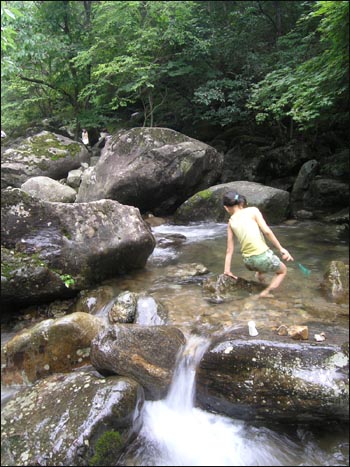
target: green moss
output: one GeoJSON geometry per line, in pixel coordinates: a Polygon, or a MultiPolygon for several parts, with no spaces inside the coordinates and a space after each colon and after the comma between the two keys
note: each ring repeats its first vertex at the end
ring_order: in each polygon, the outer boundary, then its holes
{"type": "Polygon", "coordinates": [[[66,238],[70,240],[72,239],[72,235],[71,234],[68,230],[67,228],[63,227],[61,230],[62,235],[66,237],[66,238]]]}
{"type": "Polygon", "coordinates": [[[81,148],[79,144],[77,143],[72,143],[68,145],[67,148],[69,148],[69,152],[72,157],[73,157],[81,151],[81,148]]]}
{"type": "Polygon", "coordinates": [[[34,254],[32,255],[25,253],[20,252],[14,249],[10,250],[4,247],[1,247],[2,262],[1,263],[1,273],[7,280],[11,280],[18,269],[24,267],[45,267],[49,269],[46,263],[40,258],[38,254],[34,254]]]}
{"type": "Polygon", "coordinates": [[[121,436],[119,432],[107,431],[100,436],[96,444],[95,449],[95,454],[91,458],[89,462],[89,466],[102,466],[115,465],[122,446],[122,440],[121,436]]]}
{"type": "Polygon", "coordinates": [[[24,155],[33,155],[33,154],[37,157],[46,157],[52,160],[56,160],[69,156],[74,157],[80,152],[81,148],[79,144],[73,142],[69,144],[64,144],[57,138],[52,134],[49,133],[31,138],[30,143],[22,145],[18,148],[18,152],[24,155]]]}
{"type": "Polygon", "coordinates": [[[207,189],[208,190],[204,190],[197,193],[198,196],[203,199],[206,200],[212,197],[213,193],[213,192],[207,189]]]}
{"type": "Polygon", "coordinates": [[[188,211],[193,209],[197,202],[198,202],[202,199],[208,199],[211,195],[212,194],[208,195],[207,192],[210,190],[204,190],[202,191],[197,193],[188,199],[182,204],[181,209],[184,212],[188,211]]]}
{"type": "Polygon", "coordinates": [[[65,273],[62,270],[51,268],[37,253],[33,254],[23,253],[14,249],[10,250],[4,247],[1,247],[2,262],[1,263],[1,275],[8,280],[13,279],[19,269],[26,267],[29,271],[39,267],[47,269],[47,273],[53,274],[60,278],[67,288],[75,286],[77,279],[71,275],[65,273]]]}

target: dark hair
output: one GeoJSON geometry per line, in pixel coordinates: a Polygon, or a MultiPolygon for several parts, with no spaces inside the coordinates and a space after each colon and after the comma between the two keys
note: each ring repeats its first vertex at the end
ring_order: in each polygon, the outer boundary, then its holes
{"type": "Polygon", "coordinates": [[[245,206],[247,205],[247,201],[245,197],[246,196],[241,195],[235,191],[232,191],[225,193],[223,197],[223,205],[226,206],[231,207],[235,205],[240,205],[241,203],[244,207],[245,206]]]}

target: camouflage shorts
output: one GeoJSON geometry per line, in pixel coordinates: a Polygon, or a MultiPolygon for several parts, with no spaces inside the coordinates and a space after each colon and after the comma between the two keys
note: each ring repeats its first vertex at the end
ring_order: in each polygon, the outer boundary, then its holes
{"type": "Polygon", "coordinates": [[[280,259],[275,255],[271,249],[269,249],[263,253],[259,255],[254,255],[247,257],[243,257],[243,261],[245,265],[249,270],[253,271],[257,271],[263,273],[272,272],[276,272],[279,270],[281,263],[280,259]]]}

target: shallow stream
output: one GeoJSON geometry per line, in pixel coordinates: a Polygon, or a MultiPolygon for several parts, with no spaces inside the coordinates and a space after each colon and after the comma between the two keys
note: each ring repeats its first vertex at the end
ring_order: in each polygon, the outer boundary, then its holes
{"type": "MultiPolygon", "coordinates": [[[[146,402],[144,410],[144,424],[141,434],[118,465],[144,466],[159,465],[207,466],[226,465],[297,465],[302,466],[349,465],[349,437],[348,426],[334,424],[313,428],[302,426],[272,428],[267,426],[258,426],[207,412],[195,407],[195,370],[207,341],[204,336],[222,332],[238,326],[248,330],[247,322],[253,318],[258,328],[271,331],[281,324],[308,324],[312,332],[326,331],[327,339],[331,338],[336,329],[347,332],[348,322],[347,305],[342,305],[345,314],[333,315],[329,303],[321,293],[320,285],[329,262],[333,260],[348,261],[348,243],[334,241],[331,233],[320,223],[307,222],[290,225],[271,226],[282,245],[290,251],[296,261],[288,263],[288,275],[272,299],[255,300],[246,290],[236,300],[214,305],[203,298],[201,280],[184,281],[174,277],[174,266],[179,268],[185,263],[202,263],[213,275],[222,274],[226,247],[226,224],[210,223],[199,223],[187,226],[162,225],[152,229],[158,238],[181,234],[187,238],[180,246],[157,247],[143,270],[117,281],[107,281],[119,291],[147,292],[167,306],[170,323],[182,328],[187,337],[189,346],[195,347],[190,365],[181,359],[167,398],[157,402],[146,402]],[[298,266],[298,262],[311,271],[310,276],[305,276],[298,266]],[[305,310],[304,303],[312,303],[315,309],[311,314],[305,310]],[[195,336],[192,330],[199,330],[202,337],[195,336]],[[317,314],[318,309],[327,311],[317,314]]],[[[250,280],[254,280],[254,274],[246,269],[237,247],[232,264],[232,273],[250,280]]]]}
{"type": "MultiPolygon", "coordinates": [[[[168,397],[162,401],[145,403],[143,414],[144,420],[142,431],[118,465],[132,466],[153,465],[184,465],[191,466],[242,465],[349,466],[349,426],[335,424],[310,428],[305,426],[283,427],[258,426],[203,411],[195,406],[195,376],[196,368],[212,334],[219,333],[238,327],[248,330],[247,323],[251,318],[255,321],[258,331],[271,332],[281,324],[308,324],[313,332],[325,331],[329,341],[337,328],[343,333],[348,332],[348,316],[346,305],[338,305],[341,313],[335,313],[333,307],[321,293],[320,286],[326,267],[331,260],[348,261],[349,246],[346,242],[335,241],[331,232],[322,224],[314,222],[305,222],[291,225],[285,224],[271,227],[281,243],[294,257],[296,262],[288,263],[288,275],[275,294],[275,298],[255,300],[247,291],[242,290],[236,300],[215,304],[205,299],[202,289],[203,275],[186,280],[176,277],[175,271],[183,265],[189,263],[203,264],[209,271],[208,276],[222,274],[226,247],[226,223],[199,223],[187,226],[165,224],[151,229],[158,238],[165,238],[170,241],[159,242],[144,269],[105,282],[114,292],[115,296],[126,290],[145,293],[160,301],[168,310],[168,323],[180,327],[186,335],[191,351],[187,351],[187,358],[180,356],[176,373],[168,397]],[[297,265],[298,261],[312,272],[306,277],[297,265]],[[170,240],[180,234],[185,237],[176,245],[170,240]]],[[[232,265],[232,273],[253,281],[254,275],[244,267],[239,251],[237,246],[232,265]]],[[[107,316],[112,301],[103,304],[96,314],[107,316]]],[[[12,393],[11,388],[7,388],[1,399],[5,402],[12,393]]],[[[5,340],[13,334],[2,334],[5,340]]]]}
{"type": "MultiPolygon", "coordinates": [[[[271,329],[282,324],[303,324],[314,320],[327,325],[348,327],[347,305],[339,305],[345,312],[336,318],[332,315],[329,303],[321,292],[320,287],[327,266],[331,260],[348,261],[348,243],[335,243],[331,235],[325,232],[322,224],[309,222],[300,224],[272,226],[274,232],[282,245],[290,251],[296,261],[287,263],[288,273],[285,280],[274,294],[274,299],[255,300],[250,292],[242,290],[236,300],[214,305],[203,297],[202,283],[205,278],[223,273],[224,261],[226,249],[226,223],[198,223],[186,226],[165,224],[152,229],[157,238],[169,238],[173,235],[182,235],[187,238],[179,245],[157,246],[149,259],[145,269],[135,272],[123,278],[105,282],[115,289],[116,293],[126,290],[134,292],[147,292],[166,306],[170,323],[189,330],[196,326],[207,327],[209,331],[229,329],[233,325],[245,326],[249,320],[253,319],[258,327],[271,329]],[[198,276],[186,281],[176,276],[177,269],[187,263],[200,263],[209,270],[209,274],[202,277],[198,276]],[[312,304],[314,308],[324,311],[310,313],[306,312],[303,303],[312,304]],[[308,277],[304,275],[297,264],[298,262],[312,272],[308,277]]],[[[254,280],[254,273],[247,270],[244,265],[237,244],[232,263],[232,273],[248,280],[254,280]]],[[[265,279],[269,280],[271,276],[267,275],[265,279]]],[[[106,306],[104,313],[109,312],[106,306]]]]}

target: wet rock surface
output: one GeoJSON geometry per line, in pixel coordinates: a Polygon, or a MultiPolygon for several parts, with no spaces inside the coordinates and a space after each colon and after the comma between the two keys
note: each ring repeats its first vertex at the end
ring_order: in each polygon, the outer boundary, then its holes
{"type": "Polygon", "coordinates": [[[349,388],[348,384],[349,356],[348,335],[339,328],[327,342],[317,342],[294,341],[288,336],[281,336],[262,330],[257,337],[250,337],[247,329],[240,329],[218,338],[203,356],[197,372],[197,401],[204,409],[247,420],[269,420],[273,422],[294,423],[298,422],[315,424],[335,420],[349,421],[349,388]]]}
{"type": "Polygon", "coordinates": [[[87,466],[94,453],[96,444],[101,435],[108,431],[117,431],[122,434],[121,449],[138,426],[137,417],[143,402],[143,389],[133,380],[116,376],[105,378],[95,372],[80,372],[68,374],[57,374],[42,380],[33,386],[19,393],[3,407],[1,416],[2,434],[1,465],[6,466],[34,465],[45,466],[87,466]]]}
{"type": "Polygon", "coordinates": [[[98,335],[93,341],[91,347],[91,362],[96,369],[101,372],[106,372],[132,377],[141,383],[145,391],[146,399],[157,400],[165,397],[170,384],[175,367],[176,357],[181,347],[185,342],[185,338],[180,330],[172,326],[146,326],[121,324],[110,327],[98,335]]]}

